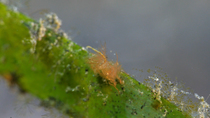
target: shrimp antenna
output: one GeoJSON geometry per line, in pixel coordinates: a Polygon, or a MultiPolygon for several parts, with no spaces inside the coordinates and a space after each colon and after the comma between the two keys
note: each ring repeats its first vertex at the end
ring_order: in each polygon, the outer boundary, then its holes
{"type": "Polygon", "coordinates": [[[106,57],[99,51],[95,49],[90,46],[85,47],[88,48],[86,49],[90,48],[101,55],[101,57],[102,55],[105,60],[106,62],[106,57]]]}
{"type": "Polygon", "coordinates": [[[117,66],[118,64],[119,66],[118,60],[118,56],[116,52],[117,61],[116,59],[117,66]]]}
{"type": "Polygon", "coordinates": [[[210,93],[206,99],[206,102],[210,96],[210,93]]]}

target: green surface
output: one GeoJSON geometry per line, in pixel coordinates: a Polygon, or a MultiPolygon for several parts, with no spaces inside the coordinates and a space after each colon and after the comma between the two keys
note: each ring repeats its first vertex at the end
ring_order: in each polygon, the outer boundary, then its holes
{"type": "Polygon", "coordinates": [[[19,13],[8,10],[4,5],[0,3],[0,74],[4,76],[12,76],[9,81],[18,84],[23,92],[27,92],[36,96],[42,101],[42,106],[49,107],[53,107],[70,116],[79,118],[80,117],[99,118],[108,117],[123,118],[125,117],[130,118],[134,117],[141,118],[160,118],[165,116],[168,118],[182,118],[191,117],[191,116],[183,112],[173,104],[162,98],[161,102],[154,97],[155,96],[151,89],[122,72],[120,78],[124,81],[124,85],[117,84],[117,88],[119,89],[119,93],[114,87],[103,81],[104,79],[98,75],[94,74],[87,62],[87,60],[91,55],[81,47],[70,40],[66,39],[51,29],[48,29],[44,37],[40,41],[36,40],[36,45],[31,41],[33,41],[28,30],[32,27],[31,22],[35,22],[33,20],[19,13]]]}

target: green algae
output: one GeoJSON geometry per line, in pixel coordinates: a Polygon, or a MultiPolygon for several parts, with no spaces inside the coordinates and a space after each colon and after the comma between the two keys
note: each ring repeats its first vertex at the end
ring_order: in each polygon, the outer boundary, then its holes
{"type": "Polygon", "coordinates": [[[119,89],[119,93],[114,87],[103,81],[104,79],[92,71],[86,60],[92,55],[82,47],[61,35],[52,29],[48,29],[40,41],[32,39],[30,32],[33,26],[32,27],[31,23],[39,24],[20,13],[8,10],[7,7],[0,3],[0,60],[0,75],[17,75],[18,79],[14,82],[24,91],[38,97],[42,102],[42,106],[47,107],[51,106],[72,117],[89,117],[93,118],[114,117],[122,118],[126,117],[130,118],[134,117],[141,118],[147,117],[152,118],[164,117],[171,118],[182,118],[191,117],[189,114],[182,111],[173,104],[161,97],[161,102],[154,97],[154,92],[148,87],[137,81],[123,72],[121,73],[120,78],[124,81],[124,85],[117,84],[117,88],[119,89]]]}

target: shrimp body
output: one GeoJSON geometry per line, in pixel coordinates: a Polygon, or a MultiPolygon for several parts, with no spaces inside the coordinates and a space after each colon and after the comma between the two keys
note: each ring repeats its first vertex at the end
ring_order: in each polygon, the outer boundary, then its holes
{"type": "Polygon", "coordinates": [[[98,74],[105,79],[108,80],[108,83],[113,86],[118,90],[116,86],[117,84],[116,79],[118,80],[120,84],[123,84],[123,82],[120,78],[119,75],[121,71],[121,65],[119,65],[118,60],[118,55],[117,57],[117,61],[114,63],[107,61],[106,56],[105,57],[106,53],[106,52],[105,48],[102,48],[101,52],[89,46],[86,47],[89,48],[90,48],[96,52],[97,52],[97,53],[93,55],[93,56],[88,59],[88,63],[89,63],[94,72],[94,73],[98,74]]]}

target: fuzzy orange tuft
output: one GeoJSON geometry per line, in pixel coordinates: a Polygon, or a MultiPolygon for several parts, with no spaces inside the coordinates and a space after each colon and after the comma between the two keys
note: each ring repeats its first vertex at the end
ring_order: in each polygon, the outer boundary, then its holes
{"type": "Polygon", "coordinates": [[[98,52],[92,56],[88,59],[88,63],[89,63],[94,72],[94,73],[98,74],[103,78],[109,81],[108,82],[108,83],[113,86],[118,90],[116,86],[117,84],[116,79],[118,80],[120,84],[123,84],[123,82],[120,78],[119,75],[121,71],[121,65],[119,65],[118,61],[118,57],[117,55],[117,59],[115,63],[114,63],[107,61],[106,56],[106,51],[105,46],[102,47],[101,52],[89,46],[86,47],[89,48],[90,48],[96,52],[98,52]]]}

